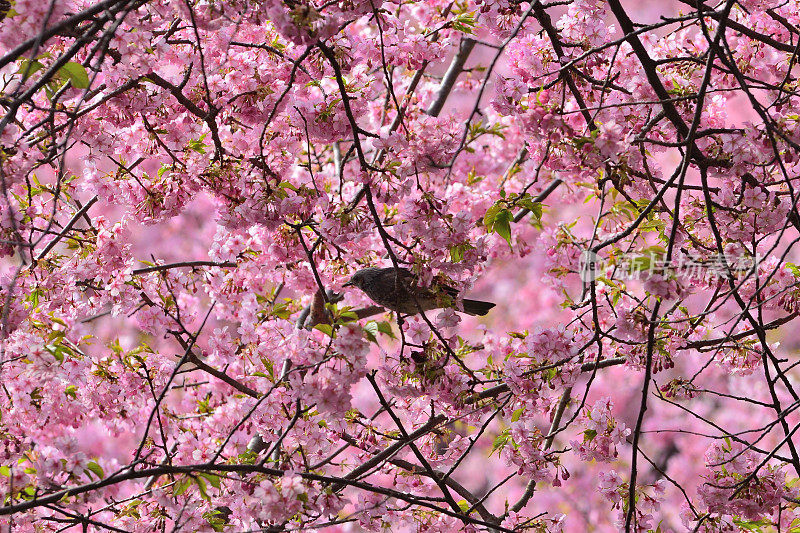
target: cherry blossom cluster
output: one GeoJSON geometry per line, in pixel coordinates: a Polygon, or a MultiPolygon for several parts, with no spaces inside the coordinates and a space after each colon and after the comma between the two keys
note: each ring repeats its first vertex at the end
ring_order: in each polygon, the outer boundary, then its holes
{"type": "Polygon", "coordinates": [[[323,1],[14,0],[0,5],[0,529],[14,531],[246,531],[250,530],[401,531],[791,531],[800,527],[800,453],[795,445],[800,403],[794,322],[800,313],[800,229],[799,2],[753,0],[643,4],[610,0],[323,1]],[[442,295],[442,307],[407,316],[381,307],[346,281],[367,266],[405,268],[418,288],[442,295]],[[464,314],[463,298],[487,299],[497,305],[484,317],[464,314]],[[697,264],[699,276],[682,276],[674,265],[697,264]],[[602,265],[586,277],[585,257],[602,265]]]}

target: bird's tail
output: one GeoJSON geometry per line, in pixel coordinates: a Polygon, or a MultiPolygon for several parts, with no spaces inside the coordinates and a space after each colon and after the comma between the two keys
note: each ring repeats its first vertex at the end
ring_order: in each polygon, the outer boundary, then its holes
{"type": "Polygon", "coordinates": [[[496,306],[494,303],[476,300],[464,299],[463,302],[464,311],[465,313],[473,316],[478,315],[483,316],[487,314],[489,310],[496,306]]]}

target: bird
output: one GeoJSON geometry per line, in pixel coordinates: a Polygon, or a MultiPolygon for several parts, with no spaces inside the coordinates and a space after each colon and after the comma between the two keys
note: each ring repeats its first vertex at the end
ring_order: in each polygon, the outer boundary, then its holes
{"type": "MultiPolygon", "coordinates": [[[[455,308],[458,290],[443,284],[435,284],[430,287],[418,287],[416,276],[407,269],[390,267],[386,268],[368,267],[355,272],[342,287],[356,287],[366,294],[372,301],[381,306],[404,315],[413,315],[420,312],[440,308],[455,308]]],[[[486,315],[496,304],[479,300],[463,299],[463,312],[469,315],[486,315]]]]}

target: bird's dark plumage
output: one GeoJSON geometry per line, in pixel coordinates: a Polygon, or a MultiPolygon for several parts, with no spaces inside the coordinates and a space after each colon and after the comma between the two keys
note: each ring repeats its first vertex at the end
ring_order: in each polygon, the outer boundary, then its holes
{"type": "MultiPolygon", "coordinates": [[[[438,308],[455,307],[457,292],[454,288],[444,285],[435,285],[431,287],[419,287],[415,277],[410,271],[403,269],[368,267],[355,272],[351,278],[344,286],[351,286],[358,287],[372,300],[377,304],[399,313],[412,315],[420,312],[438,308]]],[[[472,315],[486,315],[495,304],[479,300],[463,299],[463,312],[472,315]]]]}

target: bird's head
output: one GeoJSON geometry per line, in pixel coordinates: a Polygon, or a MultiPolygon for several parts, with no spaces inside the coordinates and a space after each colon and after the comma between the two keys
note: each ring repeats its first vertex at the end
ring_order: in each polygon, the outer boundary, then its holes
{"type": "Polygon", "coordinates": [[[356,287],[362,289],[366,283],[375,278],[375,277],[381,269],[374,267],[370,267],[356,271],[347,282],[342,285],[344,287],[356,287]]]}

